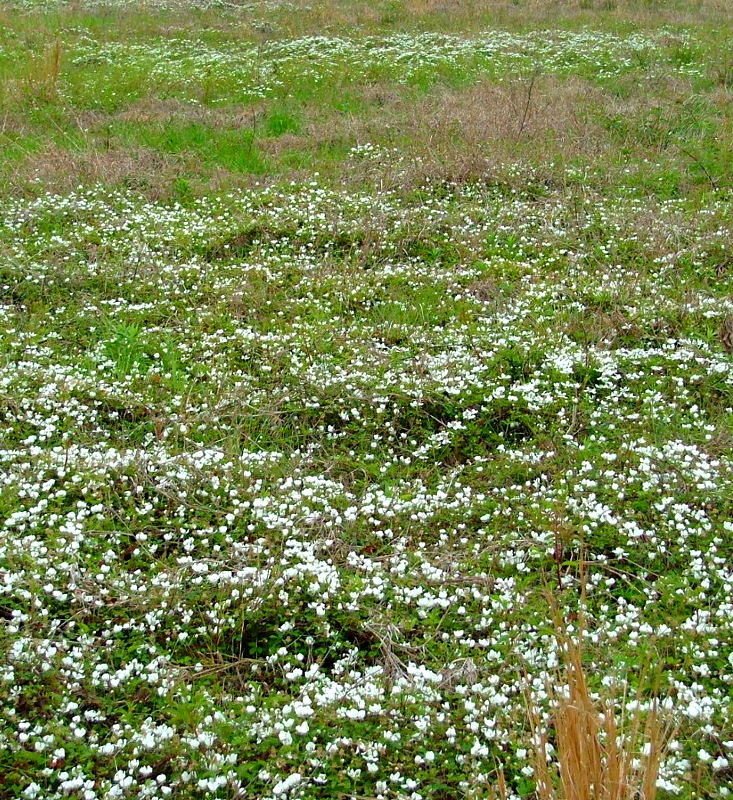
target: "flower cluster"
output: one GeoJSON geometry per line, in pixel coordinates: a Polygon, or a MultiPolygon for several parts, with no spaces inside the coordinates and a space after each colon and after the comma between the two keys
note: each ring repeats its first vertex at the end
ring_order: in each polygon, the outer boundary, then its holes
{"type": "Polygon", "coordinates": [[[342,84],[385,81],[412,86],[431,85],[451,72],[465,80],[481,77],[504,79],[508,76],[536,72],[555,75],[578,75],[597,82],[640,70],[645,79],[654,80],[660,72],[687,76],[700,73],[698,65],[678,61],[679,50],[698,46],[692,33],[663,30],[653,34],[618,35],[596,31],[544,31],[521,34],[492,30],[470,37],[428,33],[352,38],[312,36],[295,39],[277,39],[261,44],[227,42],[207,44],[199,39],[167,37],[139,42],[98,40],[80,37],[69,54],[70,65],[84,78],[82,86],[78,81],[60,87],[69,100],[105,107],[118,103],[117,89],[129,83],[153,90],[160,97],[174,97],[201,103],[203,85],[207,103],[228,104],[314,92],[338,79],[342,84]]]}
{"type": "MultiPolygon", "coordinates": [[[[485,186],[427,187],[417,195],[334,192],[314,183],[205,198],[183,206],[100,189],[8,202],[0,220],[3,266],[0,383],[2,441],[0,738],[6,785],[28,798],[309,797],[356,793],[396,799],[479,792],[501,762],[521,793],[533,776],[524,708],[527,686],[546,713],[558,654],[545,594],[549,584],[568,617],[582,610],[592,671],[598,680],[638,682],[642,666],[655,661],[681,730],[664,764],[659,786],[681,793],[693,773],[730,788],[733,583],[730,558],[732,466],[728,450],[733,364],[715,338],[715,325],[732,309],[730,281],[709,255],[730,239],[730,203],[706,204],[556,193],[542,198],[485,186]]],[[[354,157],[380,158],[380,149],[362,146],[354,157]]]]}

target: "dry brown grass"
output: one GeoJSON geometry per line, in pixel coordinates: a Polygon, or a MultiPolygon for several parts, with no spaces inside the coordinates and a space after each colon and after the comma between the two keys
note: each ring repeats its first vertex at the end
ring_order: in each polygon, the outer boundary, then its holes
{"type": "Polygon", "coordinates": [[[654,800],[657,794],[656,785],[667,744],[673,737],[672,723],[661,714],[658,701],[653,701],[645,715],[638,695],[635,704],[630,704],[626,695],[617,699],[611,690],[606,696],[596,697],[590,691],[583,659],[584,620],[580,618],[577,636],[570,635],[555,603],[551,599],[550,606],[555,620],[557,641],[563,665],[555,685],[548,687],[554,710],[550,726],[544,725],[539,711],[528,697],[528,715],[534,743],[534,762],[537,800],[654,800]],[[555,760],[548,763],[547,753],[551,735],[554,740],[555,760]],[[623,710],[619,718],[617,708],[627,709],[631,705],[634,709],[628,718],[623,710]]]}
{"type": "MultiPolygon", "coordinates": [[[[380,180],[391,185],[416,185],[428,180],[478,181],[492,173],[495,164],[542,152],[549,158],[571,159],[580,156],[598,157],[607,146],[605,134],[586,112],[590,104],[604,100],[599,92],[578,79],[562,81],[545,75],[534,81],[530,98],[527,79],[497,84],[486,80],[459,91],[443,87],[416,99],[389,85],[363,86],[363,114],[357,116],[317,107],[304,109],[305,126],[301,134],[290,133],[274,138],[258,136],[256,144],[283,177],[297,178],[297,171],[280,162],[293,152],[317,156],[332,147],[369,142],[398,147],[407,157],[402,165],[390,164],[380,166],[380,180]]],[[[105,141],[110,124],[117,122],[156,126],[195,123],[218,129],[256,129],[266,111],[266,106],[211,108],[170,99],[145,98],[111,115],[96,111],[76,111],[73,126],[82,132],[89,146],[85,151],[64,150],[55,145],[37,153],[29,153],[17,167],[13,182],[19,189],[24,181],[42,180],[47,187],[62,191],[83,179],[111,181],[132,180],[139,183],[154,174],[159,185],[180,174],[180,161],[133,144],[125,146],[105,141]]],[[[334,163],[340,180],[360,182],[371,178],[374,165],[334,163]]],[[[224,169],[209,169],[216,183],[224,186],[242,182],[242,175],[227,175],[224,169]]],[[[18,134],[25,119],[16,113],[11,127],[18,134]]],[[[193,178],[203,166],[190,163],[184,172],[193,178]]]]}
{"type": "MultiPolygon", "coordinates": [[[[464,89],[456,90],[441,87],[417,100],[390,86],[366,86],[363,95],[364,104],[370,111],[360,116],[331,112],[324,117],[323,109],[314,110],[301,140],[313,143],[348,139],[357,143],[393,141],[402,145],[405,140],[426,145],[475,148],[548,139],[575,153],[594,153],[604,133],[590,120],[589,107],[605,102],[602,93],[587,82],[579,79],[562,80],[541,75],[533,83],[531,78],[500,83],[484,80],[464,89]]],[[[271,153],[281,151],[281,142],[275,138],[269,145],[271,153]]]]}
{"type": "Polygon", "coordinates": [[[267,106],[264,102],[242,105],[234,104],[223,107],[214,107],[196,104],[175,98],[146,97],[137,100],[113,114],[106,114],[102,112],[85,112],[85,121],[89,127],[103,126],[112,121],[128,122],[141,124],[172,123],[178,124],[197,123],[220,127],[251,127],[265,112],[267,106]]]}
{"type": "MultiPolygon", "coordinates": [[[[412,188],[428,181],[466,182],[494,176],[499,164],[539,152],[566,160],[581,155],[598,156],[604,149],[604,134],[586,115],[587,104],[601,102],[600,93],[579,80],[562,81],[548,77],[538,78],[528,105],[528,83],[522,80],[498,84],[486,80],[462,90],[441,89],[416,99],[387,84],[364,87],[364,114],[359,116],[316,108],[306,109],[304,132],[271,138],[259,135],[255,143],[274,166],[273,179],[285,176],[292,179],[299,177],[299,169],[287,167],[287,156],[293,153],[317,155],[330,147],[371,142],[397,147],[406,157],[385,164],[333,161],[334,178],[351,183],[377,180],[384,186],[412,188]]],[[[183,175],[195,180],[198,175],[216,187],[225,188],[250,183],[248,176],[230,173],[223,167],[205,167],[195,160],[166,155],[135,144],[122,145],[103,141],[110,123],[118,122],[153,125],[198,123],[217,129],[254,129],[266,109],[262,107],[207,108],[175,100],[147,98],[111,115],[96,111],[77,112],[73,121],[88,143],[83,150],[66,149],[54,144],[37,153],[30,152],[16,166],[11,182],[18,191],[38,181],[53,191],[66,191],[84,181],[129,184],[154,197],[165,194],[170,182],[183,175]]]]}
{"type": "Polygon", "coordinates": [[[590,142],[594,149],[601,137],[598,128],[588,121],[586,111],[590,102],[600,102],[600,92],[579,79],[561,80],[531,76],[526,79],[497,84],[483,81],[460,92],[441,92],[421,102],[416,110],[417,118],[423,120],[422,126],[432,140],[460,141],[472,147],[504,143],[511,144],[523,140],[544,140],[550,138],[565,149],[574,151],[585,150],[590,142]]]}
{"type": "Polygon", "coordinates": [[[466,32],[479,30],[489,25],[526,28],[540,26],[555,27],[559,24],[593,24],[602,21],[622,23],[633,22],[639,25],[656,27],[667,24],[714,24],[731,18],[729,0],[405,0],[401,3],[329,0],[313,3],[308,0],[298,0],[295,13],[291,8],[273,12],[272,17],[286,34],[319,32],[357,27],[368,32],[391,26],[403,28],[412,26],[445,31],[459,30],[466,32]]]}
{"type": "MultiPolygon", "coordinates": [[[[64,45],[59,37],[53,37],[47,45],[28,65],[26,74],[18,77],[5,77],[0,82],[0,106],[7,110],[33,104],[38,101],[50,102],[56,99],[59,81],[62,71],[64,59],[64,45]]],[[[0,29],[3,25],[2,16],[0,16],[0,29]]]]}
{"type": "Polygon", "coordinates": [[[556,765],[550,766],[545,757],[548,735],[542,728],[536,711],[529,711],[537,746],[534,761],[539,800],[654,800],[657,794],[656,783],[669,732],[662,721],[656,708],[652,708],[644,722],[639,711],[627,722],[617,720],[613,699],[595,700],[591,695],[582,666],[580,648],[570,643],[565,650],[565,693],[555,691],[556,707],[554,722],[557,756],[556,765]],[[559,782],[553,775],[553,771],[559,775],[559,782]]]}
{"type": "Polygon", "coordinates": [[[379,164],[367,161],[339,164],[339,180],[356,183],[378,179],[385,186],[417,186],[429,181],[451,181],[460,183],[494,176],[499,165],[526,158],[567,161],[581,157],[595,159],[605,154],[611,146],[607,133],[592,118],[589,109],[606,101],[601,92],[580,79],[560,80],[546,75],[535,79],[530,96],[530,78],[501,83],[486,80],[458,91],[440,87],[430,94],[415,99],[389,86],[365,86],[363,101],[368,111],[359,116],[313,109],[302,134],[259,140],[258,145],[274,161],[293,151],[314,152],[329,145],[374,143],[398,149],[404,158],[379,164]]]}
{"type": "Polygon", "coordinates": [[[81,184],[88,185],[98,183],[125,185],[139,189],[152,199],[164,196],[178,173],[174,159],[144,148],[132,150],[88,151],[71,151],[52,145],[22,164],[10,177],[10,183],[19,193],[36,183],[45,191],[64,192],[71,191],[81,184]]]}

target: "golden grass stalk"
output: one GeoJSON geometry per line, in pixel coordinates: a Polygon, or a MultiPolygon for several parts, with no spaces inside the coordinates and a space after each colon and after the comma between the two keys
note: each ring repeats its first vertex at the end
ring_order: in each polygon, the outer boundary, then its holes
{"type": "Polygon", "coordinates": [[[63,50],[61,39],[57,37],[51,46],[46,52],[44,58],[35,64],[26,77],[28,91],[35,97],[50,101],[56,96],[62,68],[63,50]]]}
{"type": "Polygon", "coordinates": [[[537,797],[541,800],[654,800],[657,793],[656,784],[667,743],[672,735],[672,729],[660,716],[658,704],[654,704],[644,720],[641,704],[637,702],[630,719],[618,719],[613,696],[596,699],[591,695],[582,661],[582,644],[569,636],[565,628],[560,626],[557,637],[563,662],[561,674],[562,688],[549,687],[555,708],[552,720],[557,761],[550,765],[547,758],[548,735],[542,724],[538,709],[528,701],[528,714],[534,742],[534,762],[537,797]]]}

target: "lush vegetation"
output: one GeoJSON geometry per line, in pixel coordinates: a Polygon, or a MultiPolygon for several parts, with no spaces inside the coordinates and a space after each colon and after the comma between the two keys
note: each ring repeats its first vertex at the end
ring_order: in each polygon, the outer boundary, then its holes
{"type": "Polygon", "coordinates": [[[733,791],[733,234],[733,68],[730,13],[725,2],[423,2],[71,3],[27,0],[0,6],[0,196],[0,798],[381,798],[396,800],[552,796],[577,800],[553,771],[568,720],[563,696],[606,712],[597,736],[608,757],[613,719],[635,720],[618,738],[642,771],[652,749],[639,734],[650,718],[661,720],[657,797],[714,798],[733,791]]]}

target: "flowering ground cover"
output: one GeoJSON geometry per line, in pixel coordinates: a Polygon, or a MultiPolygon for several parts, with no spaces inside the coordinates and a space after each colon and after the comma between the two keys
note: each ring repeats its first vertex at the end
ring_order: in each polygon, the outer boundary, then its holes
{"type": "Polygon", "coordinates": [[[556,700],[562,689],[562,634],[580,642],[591,692],[629,719],[658,712],[670,731],[657,781],[658,797],[713,798],[733,791],[733,357],[726,332],[733,323],[730,71],[721,48],[727,21],[708,22],[712,2],[659,30],[631,4],[582,9],[553,31],[532,30],[536,4],[505,10],[504,29],[490,28],[492,10],[477,5],[462,34],[449,9],[384,3],[377,16],[354,3],[344,29],[313,38],[307,8],[274,3],[187,9],[113,4],[65,9],[26,3],[6,6],[0,49],[3,174],[0,242],[0,798],[488,798],[505,780],[509,798],[537,798],[536,725],[544,728],[553,765],[556,700]],[[493,127],[469,113],[478,97],[504,111],[493,127]],[[466,125],[443,124],[459,109],[466,125]],[[567,140],[558,132],[582,117],[567,140]],[[419,113],[438,103],[443,116],[419,113]]]}

